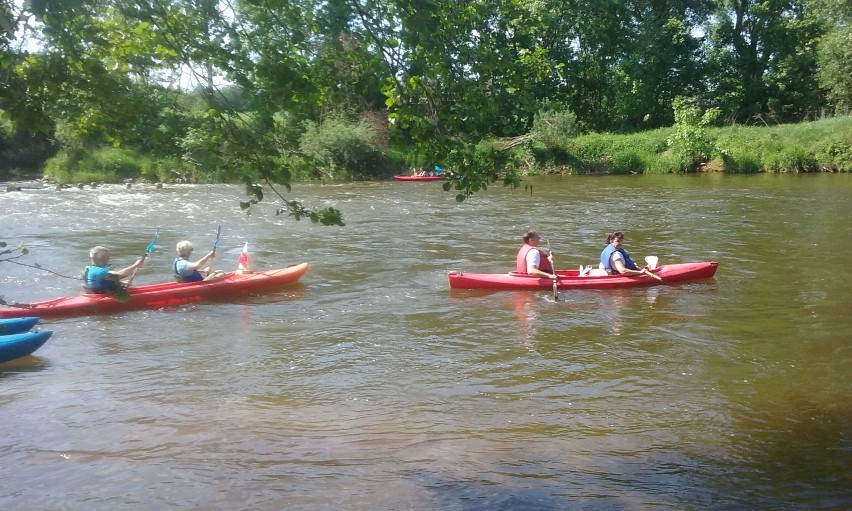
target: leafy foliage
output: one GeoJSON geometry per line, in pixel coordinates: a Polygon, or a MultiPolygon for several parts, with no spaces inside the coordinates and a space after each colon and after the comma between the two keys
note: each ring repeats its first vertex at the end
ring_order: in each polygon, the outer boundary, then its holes
{"type": "Polygon", "coordinates": [[[350,121],[345,115],[339,114],[325,119],[320,123],[307,120],[305,130],[300,140],[299,149],[303,162],[304,172],[308,178],[338,180],[363,178],[370,175],[373,169],[384,167],[384,158],[381,151],[374,145],[375,134],[367,123],[350,121]]]}
{"type": "Polygon", "coordinates": [[[576,115],[568,109],[558,107],[546,102],[541,110],[535,114],[530,134],[531,141],[542,144],[551,149],[562,144],[566,138],[576,136],[579,132],[576,115]]]}
{"type": "Polygon", "coordinates": [[[707,21],[706,28],[709,36],[706,51],[709,57],[712,92],[708,98],[717,104],[726,118],[738,122],[788,122],[801,120],[824,105],[824,99],[820,94],[816,81],[816,54],[813,50],[816,40],[822,33],[822,28],[808,12],[806,0],[719,0],[715,2],[715,15],[707,21]]]}
{"type": "Polygon", "coordinates": [[[770,128],[738,127],[721,128],[715,129],[716,144],[724,165],[724,170],[731,172],[754,172],[765,171],[786,172],[849,171],[852,167],[852,145],[848,144],[852,137],[852,117],[839,117],[814,122],[775,126],[770,128]]]}
{"type": "Polygon", "coordinates": [[[673,105],[675,120],[674,132],[667,140],[667,144],[676,157],[686,165],[680,170],[685,171],[695,170],[696,166],[709,160],[714,150],[714,144],[712,139],[709,135],[706,128],[714,123],[719,114],[719,110],[715,108],[708,109],[702,114],[699,108],[684,98],[677,98],[673,105]]]}
{"type": "Polygon", "coordinates": [[[131,150],[124,150],[108,147],[86,151],[70,150],[62,151],[47,161],[45,167],[45,175],[60,183],[86,183],[97,182],[116,183],[145,174],[154,164],[153,160],[146,156],[131,150]]]}
{"type": "Polygon", "coordinates": [[[814,16],[824,27],[825,33],[818,41],[817,51],[819,67],[817,74],[819,83],[826,91],[827,98],[839,112],[852,112],[852,3],[845,0],[811,0],[808,4],[814,16]]]}
{"type": "MultiPolygon", "coordinates": [[[[44,140],[55,140],[68,162],[80,161],[80,153],[108,147],[131,150],[160,161],[139,167],[143,174],[161,179],[177,174],[201,181],[238,181],[262,186],[284,202],[282,209],[299,218],[310,216],[282,196],[276,186],[289,191],[292,179],[378,177],[389,174],[391,164],[380,152],[404,154],[413,161],[441,162],[448,170],[449,187],[461,200],[498,182],[513,186],[531,166],[530,156],[588,171],[651,172],[676,164],[679,170],[691,170],[712,156],[697,122],[684,122],[672,106],[677,97],[692,97],[699,109],[718,108],[720,117],[741,124],[793,122],[849,107],[849,3],[838,0],[504,0],[464,2],[445,0],[334,1],[284,0],[221,2],[214,0],[37,0],[2,4],[0,40],[0,111],[9,121],[3,142],[20,133],[40,133],[44,140]],[[620,147],[596,160],[570,154],[566,138],[583,131],[629,133],[668,126],[677,125],[669,153],[620,147]],[[341,109],[375,119],[368,126],[352,120],[353,134],[334,118],[341,109]],[[41,47],[34,51],[16,39],[20,33],[40,39],[41,47]],[[496,142],[507,140],[532,141],[524,147],[496,142]]],[[[261,197],[250,193],[247,208],[261,197]]]]}

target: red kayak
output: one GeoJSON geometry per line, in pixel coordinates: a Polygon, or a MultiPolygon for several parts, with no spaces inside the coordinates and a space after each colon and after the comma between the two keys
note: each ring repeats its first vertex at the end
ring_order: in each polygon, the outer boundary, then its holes
{"type": "Polygon", "coordinates": [[[393,179],[400,181],[439,181],[444,180],[444,177],[439,175],[427,176],[417,176],[399,175],[395,175],[393,179]]]}
{"type": "Polygon", "coordinates": [[[120,312],[137,309],[156,309],[170,307],[212,299],[221,300],[236,295],[276,290],[298,281],[308,269],[308,262],[282,269],[244,273],[230,272],[220,278],[204,282],[180,283],[167,283],[132,287],[128,289],[129,299],[123,301],[110,294],[90,294],[86,293],[71,297],[63,297],[30,304],[26,307],[7,307],[0,309],[0,318],[7,318],[33,316],[45,317],[99,314],[120,312]]]}
{"type": "MultiPolygon", "coordinates": [[[[715,261],[662,265],[651,272],[663,280],[659,280],[647,275],[632,276],[616,275],[594,276],[579,276],[579,270],[557,270],[557,290],[586,289],[608,289],[641,286],[659,285],[713,278],[719,264],[715,261]]],[[[554,283],[551,279],[513,272],[498,274],[481,274],[457,272],[449,272],[448,277],[450,289],[532,290],[551,290],[554,283]]]]}

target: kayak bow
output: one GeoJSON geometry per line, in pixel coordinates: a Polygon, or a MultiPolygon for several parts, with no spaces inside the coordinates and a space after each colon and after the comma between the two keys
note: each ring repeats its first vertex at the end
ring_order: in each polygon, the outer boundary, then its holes
{"type": "Polygon", "coordinates": [[[0,336],[3,336],[11,334],[15,334],[29,331],[39,320],[40,317],[18,317],[20,318],[4,319],[0,319],[0,336]]]}
{"type": "Polygon", "coordinates": [[[0,363],[17,359],[31,354],[43,345],[52,335],[52,331],[39,331],[35,332],[24,332],[15,334],[0,336],[0,363]]]}

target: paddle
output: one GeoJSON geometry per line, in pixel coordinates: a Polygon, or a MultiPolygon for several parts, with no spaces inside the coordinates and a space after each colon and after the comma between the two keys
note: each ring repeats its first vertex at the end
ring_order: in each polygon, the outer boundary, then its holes
{"type": "Polygon", "coordinates": [[[653,273],[649,270],[646,268],[642,268],[641,272],[647,275],[648,275],[661,282],[665,281],[659,276],[653,273]]]}
{"type": "MultiPolygon", "coordinates": [[[[159,233],[159,227],[157,227],[155,233],[154,237],[150,244],[147,246],[145,254],[142,256],[141,261],[143,263],[149,254],[153,251],[155,247],[155,243],[158,237],[159,233]]],[[[134,270],[127,282],[126,287],[130,287],[130,286],[135,275],[138,270],[139,266],[137,266],[134,270]]]]}
{"type": "MultiPolygon", "coordinates": [[[[552,259],[552,253],[549,241],[549,237],[546,241],[548,246],[548,254],[551,259],[552,269],[554,275],[556,275],[555,264],[552,259]]],[[[558,301],[558,287],[557,283],[558,277],[553,279],[553,285],[554,301],[558,301]]]]}
{"type": "MultiPolygon", "coordinates": [[[[220,237],[221,229],[221,225],[219,225],[217,229],[217,233],[215,241],[213,245],[213,251],[212,249],[213,254],[212,259],[216,260],[215,259],[215,253],[218,246],[218,244],[220,237]]],[[[213,262],[211,261],[210,265],[208,265],[208,272],[207,274],[208,276],[212,274],[212,266],[213,262]]]]}
{"type": "Polygon", "coordinates": [[[647,265],[642,271],[648,275],[656,279],[661,282],[664,282],[661,277],[651,272],[650,270],[656,268],[658,260],[657,256],[648,256],[644,258],[647,264],[647,265]]]}

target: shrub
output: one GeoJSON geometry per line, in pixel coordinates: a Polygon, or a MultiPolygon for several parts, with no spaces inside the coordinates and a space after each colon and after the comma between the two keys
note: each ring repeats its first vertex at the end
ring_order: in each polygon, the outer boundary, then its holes
{"type": "Polygon", "coordinates": [[[823,162],[827,170],[852,169],[852,143],[844,143],[833,140],[819,142],[813,149],[819,161],[823,162]]]}
{"type": "Polygon", "coordinates": [[[61,183],[84,183],[95,182],[116,183],[129,178],[136,178],[142,176],[142,169],[153,165],[153,161],[148,157],[139,154],[135,151],[110,147],[104,147],[85,151],[78,149],[67,149],[60,152],[45,163],[45,175],[61,183]]]}
{"type": "Polygon", "coordinates": [[[383,174],[386,160],[380,150],[373,144],[374,132],[366,122],[351,122],[342,115],[337,115],[318,123],[307,121],[305,131],[300,140],[301,166],[303,175],[313,179],[358,179],[383,174]]]}
{"type": "Polygon", "coordinates": [[[621,150],[613,152],[610,163],[610,169],[612,173],[619,174],[623,174],[641,172],[645,169],[645,164],[637,152],[630,150],[621,150]]]}
{"type": "Polygon", "coordinates": [[[709,160],[714,150],[714,144],[706,129],[715,121],[720,111],[716,108],[709,109],[702,114],[697,106],[692,105],[685,98],[676,98],[673,102],[674,115],[675,119],[674,132],[667,141],[670,150],[679,156],[681,160],[688,162],[685,171],[693,170],[699,165],[709,160]]]}
{"type": "Polygon", "coordinates": [[[530,131],[530,137],[533,142],[542,144],[549,149],[551,149],[564,145],[564,141],[575,136],[579,131],[576,116],[572,111],[560,105],[553,105],[549,102],[545,102],[544,107],[535,114],[532,127],[530,131]]]}
{"type": "Polygon", "coordinates": [[[726,150],[721,152],[722,170],[729,173],[757,173],[763,170],[758,155],[748,150],[742,150],[732,153],[726,150]]]}
{"type": "Polygon", "coordinates": [[[818,165],[815,158],[803,148],[795,146],[784,146],[775,151],[769,152],[764,158],[763,166],[769,171],[782,172],[810,172],[818,170],[818,165]]]}
{"type": "Polygon", "coordinates": [[[686,163],[680,155],[669,153],[665,153],[663,154],[659,154],[649,162],[645,169],[645,174],[667,174],[683,172],[686,165],[686,163]]]}

